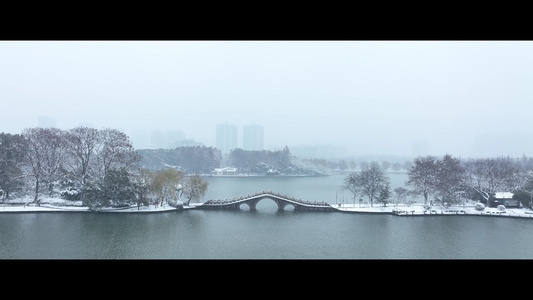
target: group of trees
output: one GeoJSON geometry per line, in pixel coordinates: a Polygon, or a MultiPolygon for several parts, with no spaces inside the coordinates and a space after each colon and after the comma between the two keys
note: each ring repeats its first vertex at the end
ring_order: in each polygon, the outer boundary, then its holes
{"type": "Polygon", "coordinates": [[[242,173],[269,175],[277,175],[281,174],[288,175],[324,175],[321,171],[298,159],[292,155],[287,145],[281,150],[274,151],[266,150],[245,150],[238,148],[232,150],[228,156],[228,163],[238,169],[242,173]]]}
{"type": "MultiPolygon", "coordinates": [[[[424,196],[426,205],[429,196],[433,195],[435,200],[444,203],[459,203],[465,199],[477,200],[488,205],[496,192],[510,191],[516,194],[524,192],[533,197],[533,168],[525,157],[521,160],[517,160],[510,157],[482,158],[463,160],[446,155],[441,160],[433,156],[418,157],[409,173],[409,179],[407,184],[414,188],[413,192],[424,196]]],[[[530,199],[521,202],[524,206],[531,207],[530,199]]]]}
{"type": "Polygon", "coordinates": [[[78,127],[67,131],[56,128],[27,128],[20,134],[0,133],[0,186],[5,197],[9,197],[10,192],[21,190],[24,184],[29,182],[34,188],[34,201],[38,201],[38,196],[44,189],[51,197],[60,190],[67,191],[69,196],[74,196],[75,191],[81,192],[87,183],[95,178],[104,177],[113,169],[123,168],[132,168],[139,160],[127,136],[123,133],[114,129],[105,129],[101,130],[85,127],[78,127]]]}
{"type": "Polygon", "coordinates": [[[391,196],[390,187],[390,179],[386,175],[383,167],[374,161],[370,163],[368,167],[363,169],[361,172],[351,172],[345,179],[343,188],[351,192],[354,198],[354,202],[357,197],[366,196],[369,200],[371,206],[373,206],[374,200],[383,204],[384,206],[388,203],[391,196]]]}
{"type": "Polygon", "coordinates": [[[188,173],[197,174],[209,174],[215,168],[220,166],[222,159],[222,154],[220,150],[214,147],[198,146],[184,146],[173,149],[145,149],[137,150],[137,152],[142,158],[140,164],[145,167],[152,170],[157,170],[163,167],[171,166],[188,173]]]}
{"type": "MultiPolygon", "coordinates": [[[[440,158],[433,156],[420,156],[415,159],[408,172],[408,179],[405,184],[412,189],[399,187],[394,190],[397,199],[405,199],[408,194],[423,196],[425,206],[429,200],[444,204],[457,204],[469,199],[476,200],[489,205],[496,192],[509,191],[513,192],[516,198],[520,200],[524,206],[531,207],[533,200],[533,167],[532,160],[525,157],[519,160],[510,157],[480,158],[462,160],[447,154],[440,158]]],[[[354,198],[364,196],[368,197],[371,206],[375,200],[386,205],[391,197],[390,184],[389,178],[385,175],[384,168],[376,162],[372,162],[368,168],[364,168],[361,172],[352,172],[345,179],[343,187],[351,192],[354,198]]]]}
{"type": "Polygon", "coordinates": [[[426,206],[430,195],[433,195],[437,202],[446,203],[458,203],[463,197],[466,186],[465,169],[460,160],[447,154],[440,159],[436,157],[432,156],[419,157],[415,159],[412,167],[408,173],[408,180],[406,184],[413,187],[413,194],[424,196],[424,203],[426,206]]]}
{"type": "MultiPolygon", "coordinates": [[[[342,159],[337,161],[335,160],[330,160],[322,158],[309,158],[307,159],[302,159],[302,161],[309,165],[316,167],[322,170],[327,170],[325,169],[333,170],[337,169],[343,171],[350,170],[354,170],[358,168],[362,170],[366,169],[370,166],[370,162],[364,161],[357,162],[354,160],[350,160],[342,159]]],[[[404,170],[409,170],[412,164],[411,160],[407,160],[402,163],[398,162],[391,163],[391,162],[384,160],[379,163],[385,173],[390,170],[397,172],[404,170]]],[[[371,162],[376,164],[376,161],[371,162]]]]}
{"type": "Polygon", "coordinates": [[[84,204],[95,210],[112,205],[122,205],[129,203],[148,204],[150,199],[159,202],[170,199],[174,199],[176,187],[181,183],[180,195],[184,194],[188,201],[203,196],[207,188],[207,182],[198,176],[186,176],[185,172],[170,168],[151,171],[140,168],[141,155],[136,152],[127,135],[115,129],[104,129],[100,130],[81,126],[68,130],[63,130],[56,128],[29,128],[18,134],[0,133],[0,198],[7,199],[14,193],[25,194],[31,189],[35,203],[39,203],[39,197],[43,194],[53,197],[59,197],[69,200],[82,200],[84,204]]]}

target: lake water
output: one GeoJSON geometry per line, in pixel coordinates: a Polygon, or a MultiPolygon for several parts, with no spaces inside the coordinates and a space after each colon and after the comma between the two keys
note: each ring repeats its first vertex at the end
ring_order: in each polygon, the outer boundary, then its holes
{"type": "MultiPolygon", "coordinates": [[[[0,259],[234,259],[438,259],[475,258],[533,259],[533,221],[524,219],[468,216],[445,216],[401,217],[390,215],[373,215],[332,212],[277,211],[275,203],[269,199],[259,201],[256,211],[192,210],[148,214],[106,213],[31,213],[0,214],[0,259]]],[[[210,183],[208,191],[203,200],[229,198],[265,190],[270,190],[310,201],[342,202],[343,198],[341,189],[343,174],[325,177],[207,178],[210,183]]],[[[392,188],[403,185],[405,174],[390,174],[392,188]]],[[[344,192],[344,202],[353,201],[348,192],[344,192]]]]}

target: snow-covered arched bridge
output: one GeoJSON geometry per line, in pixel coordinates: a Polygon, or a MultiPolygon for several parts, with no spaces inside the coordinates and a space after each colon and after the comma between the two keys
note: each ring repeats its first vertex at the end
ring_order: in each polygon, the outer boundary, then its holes
{"type": "Polygon", "coordinates": [[[257,193],[236,198],[220,200],[209,200],[196,207],[203,209],[230,209],[239,210],[242,204],[246,204],[251,210],[255,210],[258,202],[263,199],[268,198],[273,200],[277,205],[279,210],[284,210],[287,205],[292,205],[295,210],[318,211],[335,211],[336,209],[326,202],[308,201],[299,199],[273,192],[267,192],[263,191],[257,193]]]}

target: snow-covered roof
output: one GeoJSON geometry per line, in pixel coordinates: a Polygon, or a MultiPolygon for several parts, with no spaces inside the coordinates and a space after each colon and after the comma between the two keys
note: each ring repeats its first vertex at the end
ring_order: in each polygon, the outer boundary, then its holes
{"type": "Polygon", "coordinates": [[[236,170],[236,168],[228,167],[224,167],[226,168],[215,168],[215,171],[219,172],[226,171],[235,172],[236,170]]]}
{"type": "Polygon", "coordinates": [[[514,194],[510,192],[496,192],[494,197],[498,199],[510,199],[512,198],[514,194]]]}

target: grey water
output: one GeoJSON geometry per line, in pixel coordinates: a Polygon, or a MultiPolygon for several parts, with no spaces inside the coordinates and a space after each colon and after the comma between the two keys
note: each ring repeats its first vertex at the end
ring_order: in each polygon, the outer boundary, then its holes
{"type": "MultiPolygon", "coordinates": [[[[533,258],[533,224],[532,220],[476,216],[441,216],[401,217],[390,215],[331,212],[307,212],[290,210],[278,211],[273,200],[264,199],[259,202],[255,211],[243,209],[238,211],[210,210],[189,210],[178,212],[148,213],[64,213],[58,212],[36,213],[16,213],[0,214],[0,259],[529,259],[533,258]]],[[[343,174],[324,177],[260,177],[238,178],[207,177],[209,188],[203,200],[230,198],[260,191],[272,191],[311,201],[325,201],[331,204],[340,202],[351,203],[355,199],[341,189],[343,174]]],[[[392,188],[403,185],[405,174],[390,174],[392,188]]]]}

